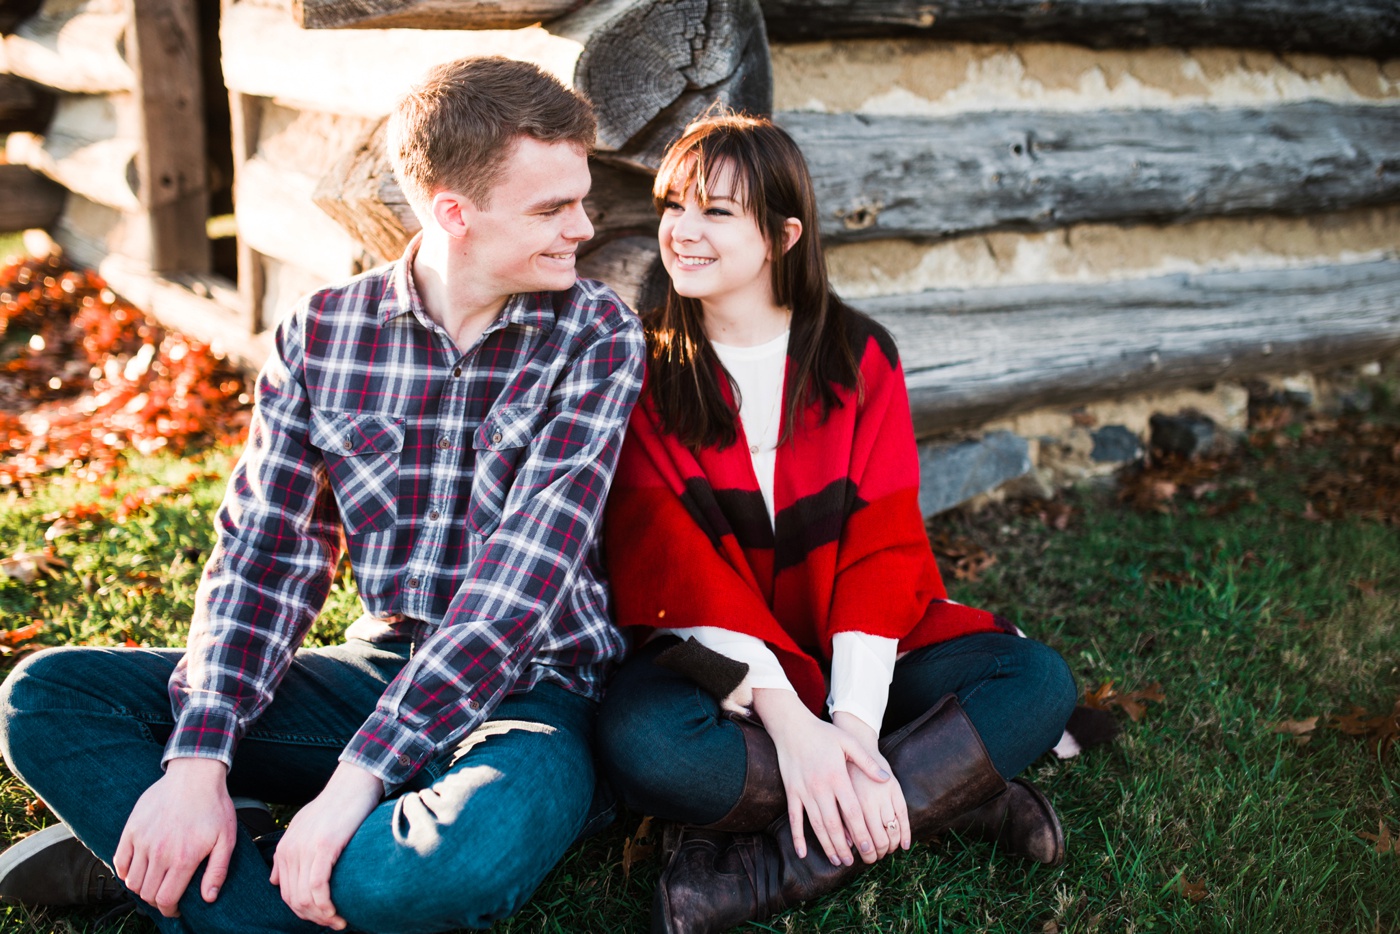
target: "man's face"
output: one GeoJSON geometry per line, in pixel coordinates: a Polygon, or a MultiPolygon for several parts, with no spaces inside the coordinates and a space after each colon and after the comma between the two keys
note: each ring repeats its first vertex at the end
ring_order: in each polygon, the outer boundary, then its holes
{"type": "Polygon", "coordinates": [[[556,291],[571,288],[576,281],[575,261],[578,245],[592,237],[594,231],[581,203],[592,185],[585,150],[569,142],[544,143],[528,137],[519,137],[490,196],[487,209],[469,208],[468,228],[464,243],[472,264],[503,295],[539,291],[556,291]]]}

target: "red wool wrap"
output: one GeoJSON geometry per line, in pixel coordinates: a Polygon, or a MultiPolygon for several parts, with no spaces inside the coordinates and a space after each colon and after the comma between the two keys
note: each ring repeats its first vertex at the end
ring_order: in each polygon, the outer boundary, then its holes
{"type": "Polygon", "coordinates": [[[693,453],[663,431],[646,387],[632,416],[607,504],[605,550],[617,622],[644,639],[648,629],[712,626],[755,635],[770,645],[803,702],[818,714],[824,708],[833,634],[849,630],[898,639],[901,653],[971,633],[1011,631],[1009,625],[991,613],[949,601],[927,538],[918,503],[919,467],[904,376],[893,341],[883,329],[862,316],[857,340],[864,395],[840,389],[841,403],[822,424],[815,406],[805,413],[805,423],[777,450],[774,486],[775,521],[771,526],[741,426],[738,444],[693,453]]]}

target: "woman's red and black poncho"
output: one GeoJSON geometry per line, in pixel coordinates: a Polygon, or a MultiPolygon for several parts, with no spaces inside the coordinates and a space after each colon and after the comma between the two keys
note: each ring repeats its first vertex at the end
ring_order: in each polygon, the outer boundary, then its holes
{"type": "Polygon", "coordinates": [[[726,448],[705,448],[696,455],[663,431],[646,389],[631,419],[607,506],[604,544],[618,624],[639,629],[715,626],[759,636],[772,648],[803,702],[819,713],[828,693],[822,671],[829,667],[833,634],[850,630],[898,639],[901,652],[975,632],[1006,631],[1006,624],[989,612],[949,602],[928,541],[917,500],[919,468],[903,371],[892,338],[875,323],[860,315],[856,326],[864,398],[840,389],[842,404],[821,424],[817,408],[776,454],[773,527],[757,484],[745,438],[726,448]]]}

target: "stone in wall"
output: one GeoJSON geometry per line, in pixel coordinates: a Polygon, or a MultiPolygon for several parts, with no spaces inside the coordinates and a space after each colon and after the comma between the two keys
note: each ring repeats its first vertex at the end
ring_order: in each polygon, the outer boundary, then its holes
{"type": "Polygon", "coordinates": [[[937,514],[972,500],[1032,471],[1029,446],[1026,440],[1008,431],[991,431],[979,438],[953,442],[930,442],[919,445],[920,473],[920,508],[925,516],[937,514]]]}

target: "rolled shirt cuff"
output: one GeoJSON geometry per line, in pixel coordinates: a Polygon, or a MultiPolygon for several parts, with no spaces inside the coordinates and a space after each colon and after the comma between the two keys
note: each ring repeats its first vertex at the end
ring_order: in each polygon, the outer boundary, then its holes
{"type": "Polygon", "coordinates": [[[832,714],[842,710],[857,717],[879,733],[882,726],[898,651],[898,640],[855,631],[842,631],[833,636],[833,651],[828,708],[832,714]]]}

